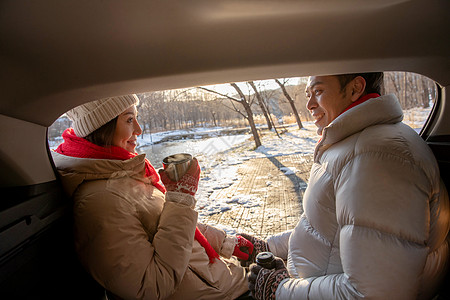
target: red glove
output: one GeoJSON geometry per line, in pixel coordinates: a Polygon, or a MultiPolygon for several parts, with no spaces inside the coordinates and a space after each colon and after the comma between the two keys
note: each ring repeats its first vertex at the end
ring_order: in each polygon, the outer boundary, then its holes
{"type": "Polygon", "coordinates": [[[163,169],[159,170],[159,175],[160,173],[161,180],[168,191],[172,191],[177,192],[186,193],[194,196],[198,188],[198,184],[200,176],[200,168],[197,159],[193,158],[190,164],[189,168],[179,181],[175,182],[170,179],[167,175],[163,169]]]}
{"type": "Polygon", "coordinates": [[[234,250],[233,255],[245,261],[249,259],[249,254],[252,254],[254,246],[253,245],[250,241],[243,237],[239,235],[236,236],[237,240],[237,244],[235,246],[234,250]],[[241,251],[244,250],[245,252],[241,251]]]}
{"type": "Polygon", "coordinates": [[[241,259],[239,258],[240,263],[242,267],[249,267],[249,265],[255,262],[255,259],[258,253],[270,251],[270,250],[266,241],[244,233],[240,233],[239,235],[243,237],[249,241],[254,246],[253,249],[252,253],[249,253],[249,257],[246,259],[241,259]]]}

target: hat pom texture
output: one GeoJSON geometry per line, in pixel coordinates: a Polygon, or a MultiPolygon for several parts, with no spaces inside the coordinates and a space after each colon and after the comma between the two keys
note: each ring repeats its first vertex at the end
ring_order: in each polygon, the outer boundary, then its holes
{"type": "Polygon", "coordinates": [[[134,94],[130,95],[120,96],[96,100],[76,107],[66,113],[69,118],[73,121],[73,128],[77,137],[85,137],[110,121],[132,106],[139,104],[139,98],[134,94]]]}

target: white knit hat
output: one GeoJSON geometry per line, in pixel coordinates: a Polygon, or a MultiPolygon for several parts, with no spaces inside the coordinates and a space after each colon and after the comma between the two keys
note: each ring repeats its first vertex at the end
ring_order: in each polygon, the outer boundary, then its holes
{"type": "Polygon", "coordinates": [[[138,97],[134,94],[129,95],[119,96],[93,101],[74,108],[66,113],[69,118],[73,121],[73,129],[77,137],[85,137],[110,121],[119,115],[133,105],[138,105],[139,101],[138,97]]]}

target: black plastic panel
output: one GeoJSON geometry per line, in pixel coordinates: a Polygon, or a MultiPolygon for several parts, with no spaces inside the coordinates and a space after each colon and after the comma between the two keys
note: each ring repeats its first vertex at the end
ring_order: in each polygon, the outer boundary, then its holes
{"type": "Polygon", "coordinates": [[[73,245],[71,201],[65,197],[59,184],[55,181],[39,185],[15,188],[1,191],[3,195],[0,214],[0,278],[0,299],[102,299],[104,291],[84,270],[78,262],[73,245]]]}

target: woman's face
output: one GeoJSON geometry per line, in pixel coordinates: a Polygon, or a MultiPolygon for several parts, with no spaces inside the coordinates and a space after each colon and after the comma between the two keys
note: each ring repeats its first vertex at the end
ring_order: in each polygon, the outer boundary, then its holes
{"type": "Polygon", "coordinates": [[[137,111],[135,105],[126,110],[118,116],[115,130],[113,138],[113,145],[120,147],[134,154],[137,143],[137,136],[141,134],[142,130],[137,120],[137,111]]]}

